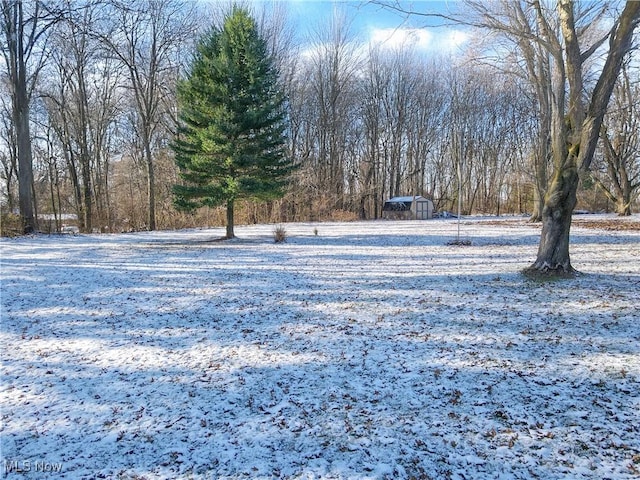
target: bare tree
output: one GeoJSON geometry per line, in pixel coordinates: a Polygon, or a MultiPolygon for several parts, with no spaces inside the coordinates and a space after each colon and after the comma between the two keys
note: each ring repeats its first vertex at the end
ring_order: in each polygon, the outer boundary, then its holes
{"type": "Polygon", "coordinates": [[[78,216],[80,229],[87,232],[93,231],[95,220],[99,221],[102,227],[110,227],[110,221],[107,183],[110,157],[109,134],[118,112],[117,93],[119,76],[118,67],[113,60],[104,55],[104,49],[92,33],[96,20],[97,6],[91,3],[78,6],[68,0],[65,4],[65,20],[60,22],[52,32],[49,42],[53,47],[49,63],[51,67],[46,70],[47,80],[39,88],[49,115],[49,122],[55,133],[69,172],[73,187],[75,208],[78,216]]]}
{"type": "MultiPolygon", "coordinates": [[[[572,213],[576,203],[576,194],[579,181],[579,173],[588,171],[592,162],[604,116],[624,59],[632,47],[633,32],[640,21],[640,2],[629,1],[615,20],[609,34],[609,50],[597,81],[588,100],[584,96],[585,78],[585,63],[597,50],[598,42],[585,49],[580,42],[579,30],[586,28],[576,20],[575,5],[568,0],[559,0],[558,13],[564,42],[547,30],[544,35],[559,71],[565,72],[568,85],[568,99],[564,94],[564,85],[555,92],[557,100],[555,121],[552,127],[552,147],[554,163],[554,174],[546,196],[542,217],[543,225],[537,259],[528,271],[570,274],[574,272],[569,255],[569,235],[572,213]]],[[[535,1],[535,8],[541,13],[541,5],[535,1]]]]}
{"type": "Polygon", "coordinates": [[[0,138],[2,141],[2,146],[0,149],[0,163],[2,166],[2,171],[0,175],[3,180],[7,203],[8,212],[13,212],[15,208],[15,184],[17,180],[17,145],[14,137],[15,133],[10,102],[3,95],[0,99],[1,104],[0,115],[0,138]]]}
{"type": "Polygon", "coordinates": [[[17,159],[20,215],[24,233],[34,232],[37,227],[36,222],[34,201],[32,155],[29,107],[31,96],[38,74],[44,63],[44,50],[39,48],[41,39],[59,16],[53,14],[43,1],[25,2],[18,0],[2,0],[1,30],[5,40],[2,46],[2,52],[8,69],[12,103],[12,119],[14,123],[17,159]]]}
{"type": "Polygon", "coordinates": [[[390,80],[387,74],[379,48],[375,47],[369,53],[366,70],[367,74],[360,88],[360,94],[362,98],[361,115],[363,119],[364,137],[363,153],[360,164],[361,187],[360,200],[360,218],[366,218],[370,217],[379,218],[386,193],[386,170],[381,147],[383,140],[384,113],[382,107],[382,103],[390,80]]]}
{"type": "Polygon", "coordinates": [[[72,14],[70,5],[67,5],[69,14],[68,21],[61,24],[55,39],[57,46],[54,60],[59,67],[61,96],[56,101],[58,109],[58,131],[66,136],[61,141],[68,149],[69,166],[75,170],[73,177],[76,181],[78,215],[81,230],[90,233],[93,228],[93,194],[91,161],[94,153],[91,143],[91,128],[89,116],[89,70],[91,66],[91,58],[95,51],[90,44],[87,28],[93,21],[91,8],[83,8],[77,16],[72,14]]]}
{"type": "Polygon", "coordinates": [[[180,47],[193,32],[195,26],[193,6],[179,0],[141,0],[129,1],[111,0],[105,12],[107,17],[104,21],[108,26],[98,36],[108,46],[112,55],[124,65],[128,73],[128,87],[131,91],[135,114],[130,117],[134,123],[133,127],[139,136],[147,177],[147,204],[148,208],[147,229],[156,230],[156,182],[154,164],[155,149],[158,143],[158,135],[163,125],[163,117],[168,113],[162,108],[167,105],[165,97],[174,94],[173,88],[162,81],[166,72],[177,67],[173,62],[180,47]]]}
{"type": "Polygon", "coordinates": [[[357,114],[357,74],[360,62],[355,43],[351,41],[347,19],[339,12],[335,12],[330,25],[318,32],[295,81],[301,87],[292,91],[292,105],[300,107],[301,120],[293,122],[295,128],[301,130],[296,134],[299,141],[304,136],[304,142],[297,141],[298,148],[303,151],[297,155],[307,159],[308,168],[303,168],[300,173],[308,173],[320,202],[324,203],[324,210],[342,209],[346,206],[345,195],[348,189],[349,165],[353,163],[353,155],[356,150],[352,142],[357,142],[358,121],[357,114]]]}
{"type": "Polygon", "coordinates": [[[527,272],[569,275],[574,273],[569,254],[569,234],[580,174],[589,170],[594,154],[605,112],[624,59],[632,46],[633,33],[640,19],[640,2],[629,1],[616,17],[613,26],[605,35],[598,37],[593,30],[608,9],[597,4],[577,4],[570,0],[559,0],[554,10],[536,0],[519,2],[520,10],[526,18],[534,15],[539,35],[534,35],[525,28],[514,28],[488,13],[487,6],[478,2],[469,2],[470,6],[482,16],[479,25],[485,28],[498,29],[519,41],[532,41],[543,47],[550,57],[552,68],[552,97],[550,130],[551,150],[554,172],[546,194],[542,214],[542,230],[537,259],[527,272]],[[589,96],[585,96],[587,63],[601,48],[608,38],[609,42],[606,58],[589,96]]]}
{"type": "Polygon", "coordinates": [[[601,161],[597,161],[592,173],[592,177],[596,183],[604,192],[607,198],[614,203],[617,213],[622,216],[631,215],[631,205],[640,194],[640,85],[637,77],[633,80],[630,75],[629,67],[625,66],[614,91],[612,104],[606,116],[600,134],[602,142],[602,149],[601,161]]]}
{"type": "MultiPolygon", "coordinates": [[[[74,100],[72,93],[72,71],[68,70],[67,59],[67,49],[61,45],[51,57],[51,65],[48,73],[50,81],[42,88],[40,93],[48,115],[48,123],[55,133],[61,156],[64,160],[71,185],[71,199],[68,203],[75,208],[80,228],[85,232],[86,224],[85,205],[83,199],[82,177],[80,163],[78,158],[79,154],[76,140],[76,130],[74,126],[74,100]]],[[[58,39],[55,35],[52,40],[54,46],[58,39]]],[[[83,123],[82,129],[86,128],[83,123]]]]}
{"type": "Polygon", "coordinates": [[[361,218],[377,218],[385,199],[397,195],[432,195],[441,177],[435,174],[430,158],[440,156],[435,152],[443,126],[446,108],[445,89],[440,79],[443,73],[442,65],[438,61],[422,56],[410,42],[397,48],[388,48],[384,45],[370,45],[366,65],[359,80],[359,89],[358,93],[363,134],[359,166],[360,189],[359,212],[361,218]]]}

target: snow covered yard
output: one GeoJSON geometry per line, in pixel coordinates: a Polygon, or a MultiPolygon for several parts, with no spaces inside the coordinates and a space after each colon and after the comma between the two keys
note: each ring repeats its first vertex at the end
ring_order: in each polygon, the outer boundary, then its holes
{"type": "Polygon", "coordinates": [[[455,221],[377,222],[285,225],[289,238],[285,244],[273,243],[273,226],[237,227],[238,241],[213,242],[223,229],[99,236],[42,236],[2,241],[2,474],[8,478],[233,479],[243,478],[602,479],[639,478],[640,467],[640,232],[573,228],[572,262],[587,275],[566,282],[536,283],[517,273],[535,259],[539,230],[518,220],[465,220],[461,231],[473,246],[448,246],[456,231],[455,221]]]}

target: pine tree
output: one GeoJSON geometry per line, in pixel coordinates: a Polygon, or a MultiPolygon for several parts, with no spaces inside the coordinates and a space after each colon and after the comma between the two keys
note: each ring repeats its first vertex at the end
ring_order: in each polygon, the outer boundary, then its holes
{"type": "Polygon", "coordinates": [[[179,209],[191,210],[204,206],[217,206],[227,204],[227,238],[234,238],[234,203],[243,199],[268,200],[282,197],[293,164],[286,154],[286,116],[283,93],[278,83],[278,73],[268,52],[266,42],[259,33],[256,22],[245,9],[234,7],[225,19],[222,28],[214,28],[200,40],[195,58],[187,78],[178,85],[180,127],[173,147],[183,184],[174,186],[175,204],[179,209]]]}

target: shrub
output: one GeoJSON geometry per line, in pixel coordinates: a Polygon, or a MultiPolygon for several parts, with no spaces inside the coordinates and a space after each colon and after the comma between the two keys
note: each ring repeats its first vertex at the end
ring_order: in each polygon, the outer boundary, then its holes
{"type": "Polygon", "coordinates": [[[279,225],[274,228],[273,234],[275,243],[281,243],[285,242],[287,237],[287,233],[285,227],[281,225],[279,225]]]}

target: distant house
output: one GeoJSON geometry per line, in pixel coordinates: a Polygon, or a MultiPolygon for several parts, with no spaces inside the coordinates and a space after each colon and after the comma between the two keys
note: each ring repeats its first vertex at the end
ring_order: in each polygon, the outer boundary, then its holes
{"type": "Polygon", "coordinates": [[[419,196],[405,196],[401,197],[395,197],[386,201],[383,207],[383,218],[388,219],[401,219],[410,220],[417,219],[421,220],[433,218],[433,202],[425,197],[419,196]]]}

